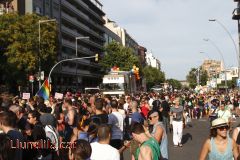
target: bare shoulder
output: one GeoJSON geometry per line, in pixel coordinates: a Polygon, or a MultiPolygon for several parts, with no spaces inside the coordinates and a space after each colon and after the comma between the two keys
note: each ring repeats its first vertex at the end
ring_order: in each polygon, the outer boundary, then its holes
{"type": "Polygon", "coordinates": [[[204,143],[204,148],[209,149],[210,151],[211,140],[208,138],[204,143]]]}
{"type": "Polygon", "coordinates": [[[150,153],[151,153],[151,148],[149,146],[145,145],[140,147],[140,152],[145,153],[143,154],[150,153]]]}

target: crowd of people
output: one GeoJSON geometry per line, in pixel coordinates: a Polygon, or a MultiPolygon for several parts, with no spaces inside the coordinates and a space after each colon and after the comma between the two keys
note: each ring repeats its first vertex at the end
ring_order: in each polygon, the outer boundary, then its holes
{"type": "Polygon", "coordinates": [[[233,129],[232,122],[239,114],[239,103],[240,97],[237,93],[231,92],[227,94],[223,94],[218,92],[212,92],[201,94],[188,91],[180,91],[182,92],[164,93],[143,93],[135,95],[124,95],[120,97],[98,94],[73,94],[67,91],[62,99],[57,99],[51,96],[48,101],[40,97],[33,97],[27,100],[24,100],[18,97],[0,99],[0,160],[11,160],[40,159],[45,160],[60,159],[85,160],[89,159],[94,160],[118,160],[123,159],[123,153],[125,149],[130,149],[130,157],[127,159],[138,160],[165,160],[169,159],[168,146],[169,148],[168,137],[172,132],[173,147],[183,147],[182,140],[183,129],[190,125],[191,119],[199,119],[204,117],[211,122],[210,137],[206,141],[200,155],[200,159],[220,159],[237,158],[240,144],[240,127],[233,129]],[[233,135],[229,134],[233,131],[233,135]]]}

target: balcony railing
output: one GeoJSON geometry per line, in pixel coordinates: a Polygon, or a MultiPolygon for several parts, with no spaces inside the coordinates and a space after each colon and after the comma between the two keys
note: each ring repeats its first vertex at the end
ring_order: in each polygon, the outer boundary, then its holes
{"type": "MultiPolygon", "coordinates": [[[[78,46],[78,51],[87,55],[92,56],[93,54],[93,52],[88,49],[84,47],[78,46]]],[[[62,43],[63,45],[68,47],[72,49],[77,49],[75,47],[75,43],[72,42],[64,39],[62,39],[62,43]]]]}
{"type": "Polygon", "coordinates": [[[106,39],[102,38],[104,37],[102,36],[94,31],[94,30],[89,29],[87,26],[82,23],[81,23],[75,18],[74,18],[63,12],[62,13],[62,17],[65,18],[66,21],[69,21],[77,27],[78,27],[85,31],[86,32],[87,32],[92,35],[99,39],[104,41],[106,39]]]}
{"type": "Polygon", "coordinates": [[[62,5],[63,5],[69,9],[71,13],[72,11],[80,17],[84,17],[87,21],[89,18],[89,17],[83,13],[80,11],[82,10],[80,10],[75,7],[70,3],[65,0],[63,0],[62,5]]]}
{"type": "Polygon", "coordinates": [[[72,24],[73,24],[78,27],[79,27],[84,30],[84,31],[89,32],[90,29],[85,25],[84,24],[79,22],[76,18],[74,18],[63,12],[62,15],[63,18],[64,16],[65,20],[70,20],[72,24]]]}

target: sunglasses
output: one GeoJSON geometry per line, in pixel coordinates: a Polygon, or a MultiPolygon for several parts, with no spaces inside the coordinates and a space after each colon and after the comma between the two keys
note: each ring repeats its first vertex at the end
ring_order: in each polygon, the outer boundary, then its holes
{"type": "Polygon", "coordinates": [[[216,128],[219,129],[221,131],[226,130],[224,129],[228,130],[229,128],[229,126],[223,126],[216,128]]]}
{"type": "Polygon", "coordinates": [[[156,117],[158,116],[153,116],[148,118],[150,120],[151,120],[156,117]]]}

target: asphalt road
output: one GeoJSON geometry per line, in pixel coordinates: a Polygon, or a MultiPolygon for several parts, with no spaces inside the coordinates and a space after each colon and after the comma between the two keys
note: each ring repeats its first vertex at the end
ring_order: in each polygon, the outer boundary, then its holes
{"type": "Polygon", "coordinates": [[[204,142],[209,135],[209,121],[206,119],[201,119],[197,120],[192,120],[192,126],[190,127],[186,127],[183,131],[183,137],[182,139],[183,147],[173,147],[172,134],[168,134],[169,146],[168,144],[169,150],[169,160],[197,160],[202,146],[204,142]]]}
{"type": "MultiPolygon", "coordinates": [[[[208,138],[210,125],[209,121],[205,118],[202,119],[196,120],[192,120],[192,127],[186,127],[183,131],[183,137],[182,141],[183,143],[183,147],[173,147],[172,134],[173,133],[168,133],[168,142],[169,156],[169,160],[198,160],[199,155],[201,150],[201,148],[206,139],[208,138]]],[[[124,152],[124,160],[128,160],[132,159],[130,157],[129,150],[128,150],[124,152]]],[[[234,127],[239,124],[240,124],[240,118],[238,118],[233,124],[234,127]]]]}

